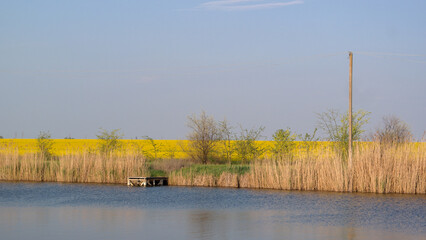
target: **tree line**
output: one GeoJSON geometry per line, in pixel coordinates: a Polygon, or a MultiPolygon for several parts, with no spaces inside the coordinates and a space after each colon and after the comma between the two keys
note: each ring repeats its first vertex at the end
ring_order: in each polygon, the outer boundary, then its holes
{"type": "MultiPolygon", "coordinates": [[[[190,142],[189,149],[189,154],[193,159],[205,164],[209,162],[213,162],[219,159],[231,163],[232,155],[236,155],[243,163],[256,159],[263,154],[266,150],[255,142],[264,139],[263,132],[265,128],[262,126],[250,129],[244,128],[239,124],[237,128],[230,125],[226,119],[222,121],[216,121],[213,116],[209,116],[203,111],[198,116],[194,114],[188,117],[187,125],[191,130],[187,137],[190,142]]],[[[301,147],[308,153],[315,147],[315,143],[321,139],[317,135],[318,128],[324,132],[325,136],[322,140],[331,141],[334,148],[343,158],[347,157],[349,133],[348,130],[348,114],[342,114],[335,110],[329,110],[325,112],[317,114],[318,120],[318,127],[311,133],[307,133],[298,135],[290,130],[290,128],[276,130],[272,136],[273,144],[271,151],[277,159],[290,158],[292,151],[295,147],[295,140],[301,141],[301,147]]],[[[369,121],[369,112],[362,110],[357,110],[353,115],[352,137],[353,141],[359,141],[362,139],[370,141],[378,141],[384,144],[395,144],[412,141],[412,134],[408,125],[400,119],[394,116],[387,116],[383,118],[382,126],[378,128],[366,138],[364,135],[365,131],[364,127],[369,121]]]]}
{"type": "MultiPolygon", "coordinates": [[[[242,163],[246,163],[258,158],[266,152],[270,153],[277,159],[291,158],[298,139],[298,147],[309,154],[315,147],[318,141],[323,140],[332,142],[335,151],[345,158],[347,153],[349,135],[348,130],[348,114],[342,114],[335,110],[329,110],[322,113],[317,114],[318,122],[318,127],[314,129],[312,133],[298,134],[292,132],[290,128],[277,129],[272,136],[272,146],[268,150],[257,142],[266,138],[263,134],[265,127],[245,128],[240,124],[236,126],[230,124],[226,119],[218,121],[203,111],[199,115],[193,114],[187,117],[187,125],[190,130],[187,137],[188,145],[180,147],[194,160],[204,164],[216,162],[221,163],[229,163],[233,160],[237,160],[242,163]],[[318,128],[325,134],[323,138],[318,138],[318,128]]],[[[394,116],[387,116],[383,118],[382,126],[366,137],[364,128],[369,120],[369,112],[362,110],[357,110],[353,115],[352,140],[357,141],[362,140],[377,141],[384,144],[395,144],[412,141],[412,134],[408,125],[400,119],[394,116]]],[[[98,151],[106,156],[113,152],[121,147],[121,140],[123,136],[118,129],[110,130],[100,129],[99,134],[96,135],[98,140],[98,151]]],[[[53,141],[49,132],[40,132],[37,141],[39,152],[45,160],[55,159],[53,152],[53,141]]],[[[143,137],[150,145],[151,151],[142,151],[141,154],[150,159],[158,159],[160,150],[164,147],[155,140],[148,136],[143,137]]],[[[174,157],[175,148],[170,155],[170,159],[174,157]]],[[[143,149],[139,145],[137,149],[143,149]]],[[[72,139],[70,136],[65,139],[72,139]]]]}

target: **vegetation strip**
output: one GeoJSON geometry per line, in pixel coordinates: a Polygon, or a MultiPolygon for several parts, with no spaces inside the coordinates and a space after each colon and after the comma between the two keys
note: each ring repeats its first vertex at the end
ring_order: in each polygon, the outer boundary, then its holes
{"type": "Polygon", "coordinates": [[[366,112],[355,113],[354,139],[358,140],[353,146],[352,165],[348,164],[347,137],[347,117],[330,112],[322,116],[323,128],[329,132],[329,142],[319,142],[315,135],[316,129],[312,135],[298,136],[302,141],[295,141],[297,136],[288,129],[278,129],[273,136],[273,141],[259,141],[263,128],[247,130],[241,127],[240,135],[234,135],[226,121],[218,122],[204,113],[189,118],[189,125],[192,131],[187,140],[157,140],[147,137],[142,140],[122,140],[118,130],[108,131],[102,130],[97,140],[51,139],[50,134],[42,132],[38,139],[0,139],[0,180],[46,181],[100,183],[125,183],[128,176],[159,177],[169,177],[169,185],[232,187],[350,192],[403,193],[426,194],[426,142],[411,142],[411,134],[404,123],[395,118],[385,118],[385,126],[374,133],[371,142],[359,142],[366,112]],[[341,124],[336,123],[340,117],[341,124]]]}
{"type": "Polygon", "coordinates": [[[407,143],[396,145],[385,145],[378,143],[356,145],[354,152],[354,166],[352,172],[348,171],[346,163],[331,147],[323,149],[319,152],[300,154],[296,156],[286,155],[279,158],[267,158],[244,164],[199,164],[187,159],[176,159],[148,160],[142,155],[134,154],[89,152],[65,154],[48,159],[40,153],[19,153],[18,149],[12,148],[2,149],[0,155],[0,180],[50,181],[69,182],[114,183],[126,183],[127,176],[147,176],[158,175],[169,176],[169,185],[204,186],[258,188],[297,190],[309,190],[390,193],[407,193],[426,194],[426,160],[425,143],[407,143]]]}

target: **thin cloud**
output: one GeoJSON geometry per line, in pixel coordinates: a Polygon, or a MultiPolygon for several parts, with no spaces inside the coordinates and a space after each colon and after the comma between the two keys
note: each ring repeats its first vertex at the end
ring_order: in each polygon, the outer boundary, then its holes
{"type": "Polygon", "coordinates": [[[212,1],[204,3],[198,6],[197,9],[214,10],[232,11],[245,10],[253,10],[273,8],[282,7],[299,4],[303,4],[304,2],[300,0],[293,1],[287,2],[276,2],[257,0],[219,0],[217,1],[212,1]]]}
{"type": "Polygon", "coordinates": [[[206,2],[200,5],[205,7],[214,6],[223,6],[235,4],[251,2],[258,2],[262,0],[220,0],[216,1],[212,1],[206,2]]]}

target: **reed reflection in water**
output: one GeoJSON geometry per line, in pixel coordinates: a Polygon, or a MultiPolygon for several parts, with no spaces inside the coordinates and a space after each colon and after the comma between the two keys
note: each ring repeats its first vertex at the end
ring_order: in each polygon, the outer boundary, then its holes
{"type": "Polygon", "coordinates": [[[287,218],[285,213],[281,211],[272,211],[204,210],[146,210],[127,208],[119,208],[43,207],[5,208],[0,206],[0,225],[1,239],[100,239],[195,239],[340,239],[422,239],[422,235],[411,235],[407,233],[399,233],[356,227],[349,225],[339,226],[315,225],[291,222],[291,217],[287,218]],[[282,216],[281,220],[277,220],[278,216],[282,216]]]}

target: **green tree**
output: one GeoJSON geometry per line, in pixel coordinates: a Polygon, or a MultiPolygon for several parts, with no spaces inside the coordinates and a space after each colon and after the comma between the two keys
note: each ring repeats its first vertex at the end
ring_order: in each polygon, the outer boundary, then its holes
{"type": "Polygon", "coordinates": [[[236,141],[235,142],[235,151],[242,162],[250,161],[259,157],[266,150],[256,142],[262,137],[262,133],[265,128],[263,127],[248,129],[244,129],[240,124],[240,134],[235,136],[236,141]]]}
{"type": "MultiPolygon", "coordinates": [[[[331,109],[326,112],[318,114],[319,126],[325,133],[327,135],[326,140],[334,142],[336,147],[336,150],[343,155],[344,158],[346,158],[348,149],[349,133],[348,129],[349,123],[348,118],[348,113],[342,114],[335,110],[331,109]]],[[[369,121],[368,115],[371,113],[363,110],[358,110],[352,114],[352,137],[353,141],[357,141],[361,139],[362,135],[365,131],[363,128],[369,121]]]]}
{"type": "Polygon", "coordinates": [[[45,132],[41,131],[37,139],[37,146],[42,158],[47,161],[52,160],[53,156],[53,145],[54,143],[49,132],[45,132]]]}
{"type": "Polygon", "coordinates": [[[289,128],[285,129],[287,130],[280,129],[275,132],[272,137],[274,142],[273,151],[276,155],[278,159],[282,160],[284,156],[284,155],[291,156],[292,151],[295,145],[294,142],[296,139],[296,134],[292,134],[289,128]]]}
{"type": "Polygon", "coordinates": [[[120,129],[117,129],[110,131],[100,128],[100,133],[101,134],[97,135],[99,151],[103,154],[109,154],[121,147],[121,142],[119,141],[122,137],[123,135],[119,133],[120,129]]]}

